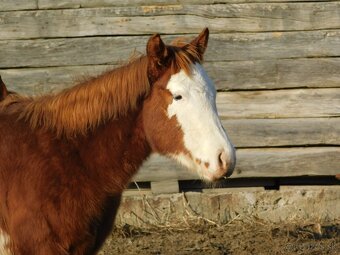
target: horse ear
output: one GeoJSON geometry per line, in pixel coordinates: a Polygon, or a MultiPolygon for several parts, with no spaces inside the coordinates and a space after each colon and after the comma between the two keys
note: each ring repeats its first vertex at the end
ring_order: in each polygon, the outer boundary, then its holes
{"type": "Polygon", "coordinates": [[[199,57],[202,61],[204,53],[207,47],[209,36],[209,29],[207,28],[205,28],[195,39],[190,42],[190,44],[194,46],[196,48],[198,55],[199,53],[199,57]]]}
{"type": "Polygon", "coordinates": [[[159,34],[154,34],[156,35],[151,36],[149,40],[148,39],[147,47],[146,52],[147,50],[147,56],[157,63],[161,63],[164,58],[165,58],[167,54],[167,50],[166,47],[159,34]]]}
{"type": "Polygon", "coordinates": [[[0,101],[4,99],[8,94],[7,88],[6,87],[3,81],[2,80],[1,75],[0,78],[0,101]]]}

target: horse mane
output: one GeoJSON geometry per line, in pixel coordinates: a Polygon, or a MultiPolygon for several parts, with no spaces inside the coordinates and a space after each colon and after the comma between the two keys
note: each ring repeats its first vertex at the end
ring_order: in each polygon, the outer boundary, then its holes
{"type": "MultiPolygon", "coordinates": [[[[148,60],[147,56],[141,56],[130,60],[127,64],[80,83],[73,87],[64,90],[54,95],[46,95],[33,98],[24,97],[17,95],[0,106],[0,110],[6,108],[6,105],[18,104],[23,106],[20,111],[19,118],[28,121],[33,129],[40,127],[55,131],[57,136],[65,135],[71,137],[80,134],[85,135],[88,131],[93,129],[109,120],[125,116],[130,110],[135,110],[143,97],[147,96],[150,90],[147,68],[148,64],[148,60]]],[[[201,62],[197,51],[189,45],[185,48],[177,46],[167,46],[173,57],[171,68],[183,69],[190,74],[190,63],[201,62]]]]}

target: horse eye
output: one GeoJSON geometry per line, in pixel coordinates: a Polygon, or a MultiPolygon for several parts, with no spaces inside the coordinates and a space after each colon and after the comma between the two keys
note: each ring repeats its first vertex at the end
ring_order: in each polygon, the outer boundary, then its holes
{"type": "Polygon", "coordinates": [[[177,101],[182,99],[182,96],[181,95],[177,95],[173,97],[175,98],[174,99],[177,101]]]}

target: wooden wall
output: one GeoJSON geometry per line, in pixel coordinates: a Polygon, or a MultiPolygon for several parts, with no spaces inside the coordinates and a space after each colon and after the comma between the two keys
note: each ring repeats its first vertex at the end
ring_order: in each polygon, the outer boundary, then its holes
{"type": "MultiPolygon", "coordinates": [[[[126,60],[134,49],[143,52],[148,36],[159,31],[168,43],[178,35],[192,37],[208,25],[211,32],[211,38],[206,56],[205,68],[216,83],[218,91],[218,109],[224,124],[237,148],[238,163],[233,177],[272,177],[314,175],[334,175],[340,171],[340,1],[262,0],[144,0],[73,0],[0,0],[0,74],[12,90],[27,94],[40,94],[59,90],[69,86],[80,76],[99,73],[126,60]]],[[[158,181],[197,179],[196,175],[184,170],[172,161],[156,156],[147,163],[136,177],[136,181],[158,181]]]]}

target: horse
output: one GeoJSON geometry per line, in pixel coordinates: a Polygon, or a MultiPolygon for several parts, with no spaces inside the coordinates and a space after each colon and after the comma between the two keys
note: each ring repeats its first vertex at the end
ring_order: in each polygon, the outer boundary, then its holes
{"type": "Polygon", "coordinates": [[[234,168],[236,160],[234,148],[218,116],[216,105],[216,88],[202,66],[203,56],[208,44],[209,30],[206,28],[193,40],[185,44],[165,44],[158,33],[150,37],[146,46],[146,54],[138,56],[119,67],[77,84],[58,93],[29,97],[15,94],[6,96],[0,103],[0,254],[5,255],[95,255],[112,229],[123,191],[139,168],[151,153],[158,153],[176,160],[197,173],[200,177],[208,182],[212,182],[230,175],[234,168]]]}

